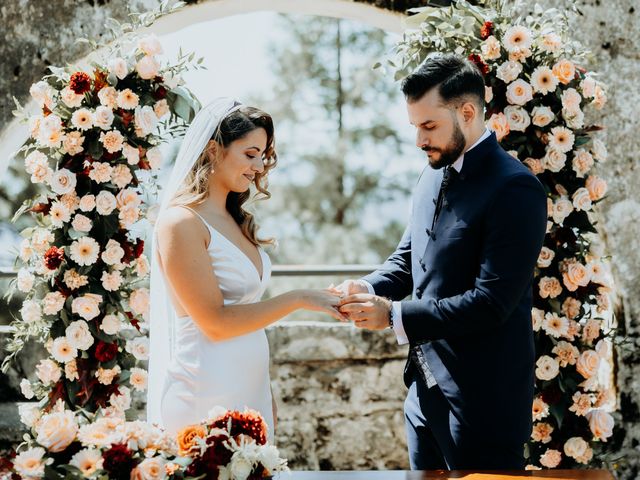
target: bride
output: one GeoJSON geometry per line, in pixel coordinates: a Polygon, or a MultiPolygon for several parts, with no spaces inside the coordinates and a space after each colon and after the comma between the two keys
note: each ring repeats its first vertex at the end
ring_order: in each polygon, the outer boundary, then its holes
{"type": "Polygon", "coordinates": [[[214,406],[236,409],[253,408],[265,417],[271,437],[274,430],[275,404],[272,400],[269,373],[269,348],[264,328],[300,308],[325,312],[338,319],[344,319],[334,307],[340,302],[337,293],[327,290],[296,290],[262,301],[262,296],[270,279],[271,263],[261,245],[273,242],[257,238],[257,226],[252,215],[242,208],[250,196],[251,183],[264,196],[269,196],[266,186],[267,173],[276,165],[273,124],[269,115],[255,108],[244,106],[226,98],[220,98],[200,110],[186,133],[164,195],[153,234],[153,260],[151,281],[150,351],[147,420],[159,424],[173,434],[187,425],[200,422],[214,406]]]}

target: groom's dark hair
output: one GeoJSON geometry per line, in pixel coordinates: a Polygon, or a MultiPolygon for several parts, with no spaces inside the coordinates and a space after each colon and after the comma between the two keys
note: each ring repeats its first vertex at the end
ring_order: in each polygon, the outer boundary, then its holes
{"type": "Polygon", "coordinates": [[[462,100],[473,99],[479,107],[484,108],[485,86],[483,75],[475,64],[466,58],[453,54],[445,54],[429,58],[424,62],[411,74],[403,80],[401,88],[408,102],[416,102],[432,89],[437,87],[440,96],[446,105],[462,100]]]}

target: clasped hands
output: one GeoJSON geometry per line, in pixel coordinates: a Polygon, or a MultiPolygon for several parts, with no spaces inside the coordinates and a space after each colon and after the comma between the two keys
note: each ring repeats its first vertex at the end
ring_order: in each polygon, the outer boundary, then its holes
{"type": "Polygon", "coordinates": [[[391,301],[385,298],[369,293],[365,284],[358,280],[347,280],[336,286],[331,285],[328,289],[341,296],[340,301],[336,308],[345,317],[352,322],[357,327],[372,330],[382,330],[389,327],[389,320],[391,312],[391,301]]]}

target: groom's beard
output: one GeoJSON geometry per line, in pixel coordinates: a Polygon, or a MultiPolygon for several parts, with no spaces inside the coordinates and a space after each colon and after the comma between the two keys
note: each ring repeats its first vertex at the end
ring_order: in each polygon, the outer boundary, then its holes
{"type": "Polygon", "coordinates": [[[456,118],[454,121],[454,130],[451,138],[447,145],[444,149],[432,148],[422,148],[426,152],[438,152],[441,154],[437,160],[430,156],[429,157],[429,163],[432,168],[436,169],[440,169],[454,163],[462,154],[466,145],[466,140],[457,120],[456,118]]]}

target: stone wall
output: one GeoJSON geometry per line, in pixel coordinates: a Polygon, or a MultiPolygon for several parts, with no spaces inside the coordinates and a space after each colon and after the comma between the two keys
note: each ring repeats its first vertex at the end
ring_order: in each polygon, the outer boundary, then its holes
{"type": "MultiPolygon", "coordinates": [[[[635,479],[640,475],[640,353],[640,240],[640,171],[635,158],[640,148],[639,122],[636,110],[640,104],[640,24],[638,20],[637,0],[540,0],[543,6],[565,8],[576,5],[581,13],[573,23],[575,36],[594,52],[592,67],[596,66],[609,86],[609,103],[601,113],[600,120],[606,128],[604,134],[609,150],[609,159],[600,173],[609,182],[609,194],[600,211],[599,228],[611,256],[619,301],[617,309],[620,334],[626,337],[626,348],[619,349],[617,377],[621,408],[618,432],[613,440],[618,443],[622,478],[635,479]]],[[[344,450],[344,442],[326,436],[324,432],[345,432],[371,442],[383,431],[380,426],[401,425],[397,418],[387,423],[400,408],[397,382],[377,390],[390,393],[384,398],[368,400],[366,406],[358,406],[358,393],[346,389],[345,385],[357,382],[383,381],[398,382],[399,375],[391,375],[389,370],[401,368],[400,358],[386,360],[382,366],[372,350],[371,357],[348,360],[344,356],[331,359],[326,356],[313,362],[298,364],[293,360],[276,359],[274,374],[277,387],[276,395],[283,398],[282,406],[281,445],[292,442],[297,450],[285,452],[292,458],[313,444],[315,456],[306,456],[310,468],[333,466],[339,468],[369,466],[386,457],[375,451],[368,457],[360,451],[368,442],[346,442],[353,450],[344,450]],[[371,422],[366,425],[350,417],[357,407],[368,414],[371,422]],[[302,374],[316,380],[305,388],[296,387],[294,379],[302,374]],[[339,407],[320,407],[324,400],[344,398],[339,407]],[[294,432],[294,419],[299,428],[294,432]]],[[[104,27],[104,20],[108,15],[122,20],[125,16],[125,6],[130,3],[133,9],[145,9],[156,4],[155,0],[88,0],[84,2],[4,0],[0,8],[0,28],[4,40],[0,45],[0,135],[10,119],[12,96],[25,100],[30,83],[42,75],[47,64],[63,64],[87,53],[72,41],[78,36],[99,34],[104,27]]],[[[417,1],[363,0],[363,2],[399,11],[423,2],[417,1]]],[[[281,340],[289,348],[301,343],[278,329],[273,335],[277,346],[281,340]]],[[[381,440],[375,446],[383,451],[393,443],[381,440]]],[[[385,467],[403,464],[403,459],[386,462],[385,467]]],[[[400,443],[402,434],[387,428],[400,443]]],[[[327,341],[332,336],[316,338],[327,341]]],[[[532,6],[536,0],[527,0],[532,6]]],[[[338,339],[346,337],[336,333],[338,339]]]]}

